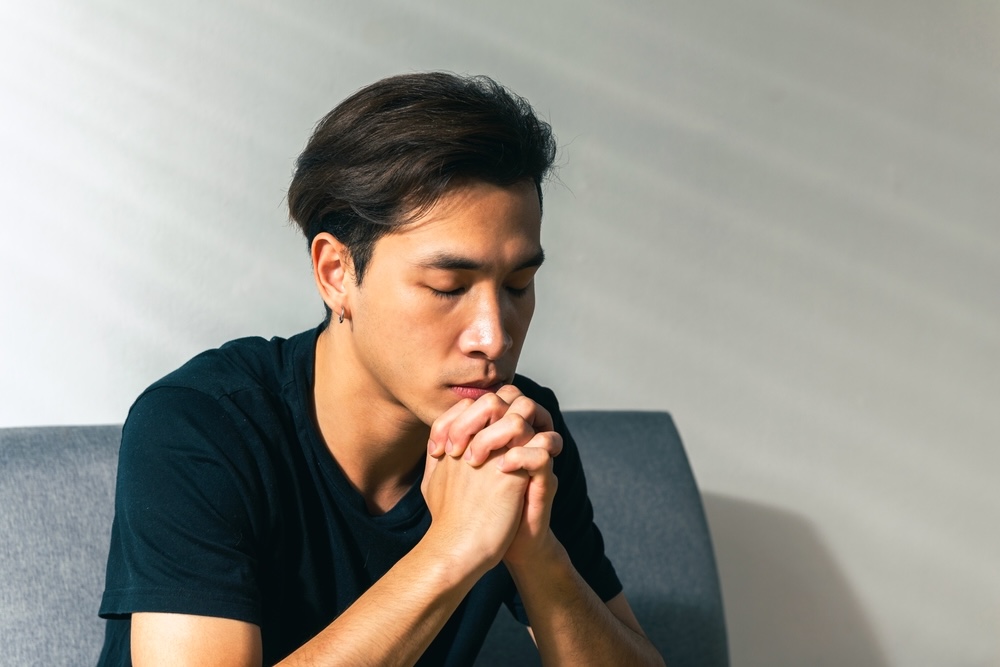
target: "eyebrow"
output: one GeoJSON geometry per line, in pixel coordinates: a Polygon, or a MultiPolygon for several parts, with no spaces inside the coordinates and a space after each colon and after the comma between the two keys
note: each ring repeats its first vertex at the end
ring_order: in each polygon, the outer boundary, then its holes
{"type": "MultiPolygon", "coordinates": [[[[419,262],[418,266],[422,268],[445,270],[457,270],[480,271],[487,267],[484,263],[467,257],[446,252],[439,252],[431,255],[419,262]]],[[[545,257],[543,249],[539,248],[536,253],[518,264],[512,271],[518,271],[528,268],[539,267],[543,264],[545,257]]]]}

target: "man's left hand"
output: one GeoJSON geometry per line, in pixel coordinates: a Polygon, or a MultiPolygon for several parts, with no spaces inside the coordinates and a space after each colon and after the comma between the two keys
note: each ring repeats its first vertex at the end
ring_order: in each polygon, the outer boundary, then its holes
{"type": "Polygon", "coordinates": [[[504,557],[505,562],[514,567],[538,557],[554,538],[549,528],[552,504],[557,489],[557,480],[553,472],[553,458],[561,452],[563,445],[561,436],[553,430],[553,421],[549,412],[524,395],[514,385],[506,385],[493,394],[487,394],[474,401],[467,399],[458,403],[439,417],[432,425],[427,453],[436,459],[444,456],[461,457],[474,468],[483,465],[494,451],[504,450],[503,455],[490,462],[505,472],[526,471],[530,477],[525,496],[521,522],[513,541],[504,557]]]}

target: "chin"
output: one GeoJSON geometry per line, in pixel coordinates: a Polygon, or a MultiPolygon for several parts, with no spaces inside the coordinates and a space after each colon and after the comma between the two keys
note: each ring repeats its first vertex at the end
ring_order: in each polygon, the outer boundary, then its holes
{"type": "Polygon", "coordinates": [[[448,391],[440,400],[431,403],[427,402],[413,405],[410,410],[416,418],[429,427],[445,412],[453,406],[460,400],[459,397],[451,395],[448,391]]]}

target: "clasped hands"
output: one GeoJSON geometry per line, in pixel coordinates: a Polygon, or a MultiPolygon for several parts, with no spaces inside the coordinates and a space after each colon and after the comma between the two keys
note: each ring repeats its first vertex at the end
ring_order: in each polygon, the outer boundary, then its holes
{"type": "Polygon", "coordinates": [[[555,432],[551,415],[512,385],[506,385],[494,393],[486,394],[475,400],[465,398],[440,416],[431,427],[424,475],[421,488],[432,517],[430,532],[447,541],[455,553],[484,573],[503,559],[510,566],[516,567],[539,556],[553,538],[549,530],[549,521],[557,484],[551,464],[563,447],[561,436],[555,432]]]}

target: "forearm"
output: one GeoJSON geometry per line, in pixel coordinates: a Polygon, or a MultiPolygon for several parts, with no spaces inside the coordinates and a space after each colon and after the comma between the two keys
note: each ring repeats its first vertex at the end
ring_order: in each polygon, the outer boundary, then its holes
{"type": "Polygon", "coordinates": [[[413,665],[425,651],[479,577],[479,572],[459,573],[448,555],[432,541],[425,538],[323,631],[279,664],[285,667],[325,665],[378,666],[413,665]]]}
{"type": "Polygon", "coordinates": [[[663,659],[642,632],[637,623],[632,628],[615,615],[582,578],[573,566],[565,550],[552,535],[545,555],[523,564],[508,564],[526,611],[544,665],[548,667],[559,665],[663,665],[663,659]]]}

